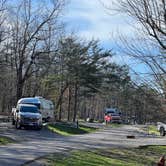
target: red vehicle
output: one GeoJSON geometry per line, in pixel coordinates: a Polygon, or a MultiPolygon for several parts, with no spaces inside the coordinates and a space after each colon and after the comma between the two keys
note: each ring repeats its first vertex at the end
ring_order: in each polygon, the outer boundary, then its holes
{"type": "Polygon", "coordinates": [[[104,119],[107,124],[108,122],[115,123],[121,123],[122,122],[121,118],[120,114],[121,116],[121,112],[120,112],[116,109],[112,108],[109,108],[105,109],[105,114],[104,119]]]}
{"type": "Polygon", "coordinates": [[[110,122],[112,119],[111,115],[105,115],[104,118],[105,122],[110,122]]]}

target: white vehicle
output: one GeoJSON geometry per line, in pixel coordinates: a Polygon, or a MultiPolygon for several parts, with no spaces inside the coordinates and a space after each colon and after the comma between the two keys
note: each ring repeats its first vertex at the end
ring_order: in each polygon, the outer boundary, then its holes
{"type": "Polygon", "coordinates": [[[22,98],[17,102],[17,106],[19,104],[32,104],[37,106],[42,115],[43,121],[51,121],[49,120],[54,119],[54,107],[53,102],[42,97],[28,97],[26,98],[22,98]]]}
{"type": "Polygon", "coordinates": [[[157,128],[160,133],[161,136],[165,136],[166,132],[166,124],[161,122],[157,122],[157,128]]]}
{"type": "Polygon", "coordinates": [[[13,116],[13,125],[15,125],[16,129],[21,129],[22,127],[26,128],[27,127],[31,127],[35,128],[39,130],[42,128],[42,116],[37,106],[28,104],[18,104],[16,109],[14,109],[12,110],[13,116]]]}

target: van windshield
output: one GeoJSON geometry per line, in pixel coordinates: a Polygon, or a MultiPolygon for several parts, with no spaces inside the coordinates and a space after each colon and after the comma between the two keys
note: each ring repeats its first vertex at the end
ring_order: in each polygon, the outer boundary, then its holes
{"type": "Polygon", "coordinates": [[[34,107],[26,106],[28,107],[24,106],[22,108],[21,106],[20,112],[26,112],[35,113],[39,113],[38,109],[36,108],[38,107],[34,107]]]}
{"type": "Polygon", "coordinates": [[[40,103],[32,103],[28,102],[24,101],[26,102],[22,102],[22,104],[29,104],[34,105],[38,107],[39,110],[40,108],[40,103]]]}

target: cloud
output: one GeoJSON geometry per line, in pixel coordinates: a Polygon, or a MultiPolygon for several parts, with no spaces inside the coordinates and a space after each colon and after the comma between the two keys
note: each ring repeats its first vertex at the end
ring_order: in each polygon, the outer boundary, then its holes
{"type": "MultiPolygon", "coordinates": [[[[140,65],[139,63],[132,59],[124,53],[124,45],[123,43],[119,43],[119,36],[124,35],[126,40],[127,37],[128,38],[132,41],[134,40],[132,40],[135,36],[135,32],[134,28],[136,27],[140,27],[140,25],[128,16],[124,14],[120,13],[115,13],[115,11],[111,10],[107,10],[107,8],[105,7],[116,8],[115,3],[116,3],[120,2],[117,0],[70,0],[70,3],[66,8],[65,14],[63,19],[67,24],[68,29],[69,33],[75,31],[76,35],[84,39],[96,39],[100,40],[100,44],[103,48],[108,49],[112,49],[114,54],[116,55],[112,57],[111,61],[120,64],[127,64],[132,68],[134,68],[130,71],[133,71],[144,72],[147,70],[144,65],[140,65]],[[122,46],[122,51],[121,49],[122,46]]],[[[139,31],[139,36],[141,35],[139,31]]]]}
{"type": "Polygon", "coordinates": [[[77,0],[71,0],[69,5],[67,7],[66,13],[64,17],[64,21],[68,24],[69,29],[73,30],[77,32],[79,36],[87,39],[96,38],[94,39],[106,40],[111,39],[111,35],[112,33],[117,34],[115,33],[119,34],[119,32],[123,34],[130,35],[132,31],[131,25],[127,24],[127,16],[121,15],[120,14],[116,15],[110,15],[106,12],[106,8],[102,5],[104,4],[108,4],[113,5],[113,3],[110,4],[110,0],[81,0],[83,1],[77,0]]]}

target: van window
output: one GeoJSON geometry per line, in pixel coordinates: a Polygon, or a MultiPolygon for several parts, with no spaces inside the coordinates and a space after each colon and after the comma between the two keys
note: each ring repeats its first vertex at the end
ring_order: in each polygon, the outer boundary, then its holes
{"type": "Polygon", "coordinates": [[[27,106],[23,106],[20,108],[20,112],[24,112],[37,113],[39,112],[37,108],[38,107],[31,107],[29,106],[25,107],[27,106]]]}

